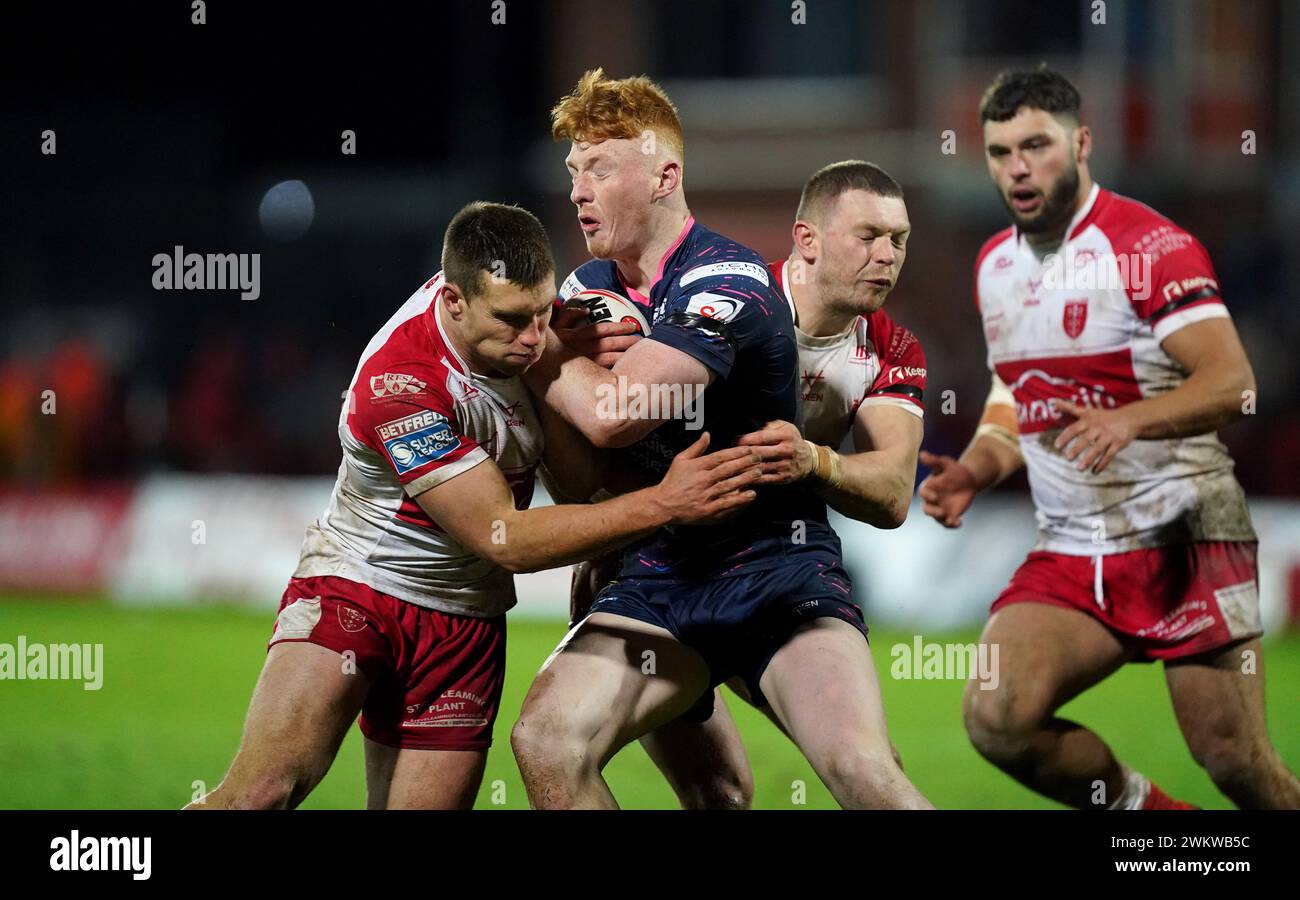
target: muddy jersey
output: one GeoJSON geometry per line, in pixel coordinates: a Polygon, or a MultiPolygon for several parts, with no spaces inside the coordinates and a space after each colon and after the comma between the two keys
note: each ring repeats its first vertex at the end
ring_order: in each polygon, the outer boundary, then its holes
{"type": "MultiPolygon", "coordinates": [[[[791,314],[761,255],[700,225],[691,217],[661,260],[648,297],[626,286],[613,260],[591,260],[571,273],[560,288],[563,301],[586,288],[612,291],[638,304],[652,325],[648,339],[674,348],[699,361],[717,376],[701,397],[702,429],[688,429],[684,420],[669,420],[622,453],[626,461],[657,481],[666,471],[674,455],[697,440],[701,430],[710,432],[712,450],[733,446],[737,438],[775,419],[798,422],[799,360],[791,314]]],[[[733,518],[720,525],[667,527],[626,549],[621,577],[655,576],[700,578],[760,570],[784,564],[788,556],[822,552],[839,559],[840,542],[827,522],[825,504],[806,483],[761,488],[757,499],[733,518]]]]}
{"type": "MultiPolygon", "coordinates": [[[[885,405],[898,407],[922,419],[926,379],[926,360],[920,344],[913,334],[893,321],[882,309],[856,318],[850,328],[837,336],[810,336],[795,328],[801,366],[801,414],[798,426],[806,439],[838,449],[852,435],[853,421],[860,406],[885,405]]],[[[797,314],[790,288],[788,259],[769,263],[770,272],[797,320],[797,314]]]]}
{"type": "Polygon", "coordinates": [[[437,300],[444,284],[441,272],[414,293],[368,344],[345,396],[337,428],[344,456],[327,510],[308,530],[295,577],[340,576],[421,606],[457,614],[483,617],[496,616],[516,604],[512,574],[468,549],[426,514],[414,497],[486,461],[493,460],[507,478],[519,510],[529,506],[543,447],[540,423],[520,377],[487,377],[472,373],[447,337],[437,300]]]}
{"type": "Polygon", "coordinates": [[[1066,421],[1054,403],[1063,398],[1079,405],[1109,409],[1166,393],[1183,383],[1188,373],[1160,344],[1180,328],[1209,318],[1229,317],[1207,252],[1191,234],[1144,205],[1095,186],[1055,252],[1038,258],[1022,234],[1010,227],[991,238],[980,251],[975,268],[975,296],[986,338],[989,366],[1011,390],[1015,400],[1021,445],[1040,528],[1038,549],[1074,555],[1100,555],[1185,542],[1255,540],[1255,536],[1229,454],[1213,433],[1177,439],[1132,441],[1100,474],[1080,470],[1053,445],[1066,421]]]}

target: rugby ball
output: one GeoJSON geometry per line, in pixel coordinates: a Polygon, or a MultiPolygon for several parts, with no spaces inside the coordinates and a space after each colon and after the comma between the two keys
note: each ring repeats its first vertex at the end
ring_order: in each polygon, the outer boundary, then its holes
{"type": "Polygon", "coordinates": [[[587,311],[589,323],[596,324],[603,322],[622,322],[634,324],[641,335],[649,335],[650,327],[640,307],[632,301],[612,292],[596,289],[586,289],[570,297],[563,305],[567,308],[579,308],[587,311]]]}

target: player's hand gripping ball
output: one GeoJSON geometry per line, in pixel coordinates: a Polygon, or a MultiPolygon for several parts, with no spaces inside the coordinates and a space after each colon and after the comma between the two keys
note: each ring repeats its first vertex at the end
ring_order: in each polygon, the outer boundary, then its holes
{"type": "Polygon", "coordinates": [[[578,293],[565,302],[563,310],[553,320],[552,327],[562,342],[572,350],[606,368],[612,368],[624,351],[650,332],[650,326],[640,308],[632,301],[611,292],[589,289],[578,293]]]}

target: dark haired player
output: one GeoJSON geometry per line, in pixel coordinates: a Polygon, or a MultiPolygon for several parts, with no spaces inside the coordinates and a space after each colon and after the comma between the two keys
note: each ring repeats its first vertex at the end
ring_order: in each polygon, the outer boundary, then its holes
{"type": "Polygon", "coordinates": [[[921,454],[933,472],[920,488],[926,512],[948,527],[957,527],[975,495],[1026,465],[1040,528],[1039,542],[994,604],[982,641],[1000,646],[1000,683],[995,691],[967,688],[964,709],[967,732],[981,754],[1025,785],[1069,806],[1118,809],[1187,808],[1118,760],[1097,733],[1055,714],[1059,707],[1128,662],[1163,661],[1173,707],[1190,751],[1222,791],[1240,807],[1300,808],[1300,785],[1269,742],[1265,723],[1256,568],[1256,538],[1231,459],[1213,431],[1238,417],[1255,381],[1205,250],[1193,236],[1152,209],[1095,185],[1088,169],[1093,137],[1079,117],[1080,95],[1063,75],[1044,69],[1001,74],[985,94],[980,110],[989,172],[1014,224],[985,243],[975,265],[975,299],[981,315],[994,385],[974,440],[958,460],[921,454]]]}
{"type": "MultiPolygon", "coordinates": [[[[542,807],[611,807],[617,805],[600,772],[619,748],[679,716],[707,718],[713,710],[713,687],[735,676],[756,704],[768,704],[842,807],[928,807],[929,803],[904,776],[891,753],[861,610],[854,603],[822,498],[787,465],[751,506],[723,525],[662,529],[626,548],[621,572],[542,668],[525,702],[511,739],[532,805],[542,807]]],[[[625,448],[630,464],[652,478],[691,438],[674,409],[658,417],[604,416],[596,398],[621,381],[642,390],[703,385],[703,421],[722,445],[775,420],[798,421],[799,362],[791,314],[761,256],[695,222],[682,188],[683,139],[676,111],[661,90],[646,78],[611,80],[595,69],[553,110],[553,135],[572,144],[566,161],[573,183],[571,195],[592,259],[565,280],[562,298],[589,287],[614,292],[643,305],[652,322],[651,335],[628,348],[609,371],[555,342],[529,376],[530,386],[598,447],[625,448]]],[[[822,453],[816,471],[828,481],[843,477],[834,458],[822,453]]]]}
{"type": "Polygon", "coordinates": [[[285,592],[236,758],[221,785],[190,808],[282,808],[297,806],[324,776],[357,713],[364,738],[369,808],[462,808],[472,806],[482,775],[504,679],[506,611],[516,603],[512,574],[562,565],[621,545],[665,525],[708,519],[738,510],[752,500],[759,467],[747,447],[700,456],[708,440],[701,438],[676,458],[659,485],[596,504],[527,509],[539,464],[564,475],[567,493],[585,498],[597,488],[600,469],[588,446],[552,414],[539,417],[519,376],[542,354],[555,291],[554,268],[545,231],[533,215],[516,207],[476,202],[459,211],[446,229],[441,271],[415,292],[368,344],[346,394],[338,429],[344,457],[329,506],[307,532],[299,563],[285,592]]]}

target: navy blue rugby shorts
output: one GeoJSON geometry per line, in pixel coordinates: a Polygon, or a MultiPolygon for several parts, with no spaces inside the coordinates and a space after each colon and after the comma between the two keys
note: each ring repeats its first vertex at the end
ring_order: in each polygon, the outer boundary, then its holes
{"type": "Polygon", "coordinates": [[[867,638],[868,630],[860,607],[852,599],[852,580],[834,556],[819,554],[790,559],[780,566],[703,581],[675,579],[670,575],[621,578],[604,587],[589,611],[614,614],[653,624],[670,632],[679,642],[698,651],[710,668],[710,687],[681,719],[696,722],[706,721],[713,712],[713,688],[735,676],[741,677],[755,706],[767,705],[758,682],[774,654],[802,623],[827,616],[845,619],[867,638]]]}

